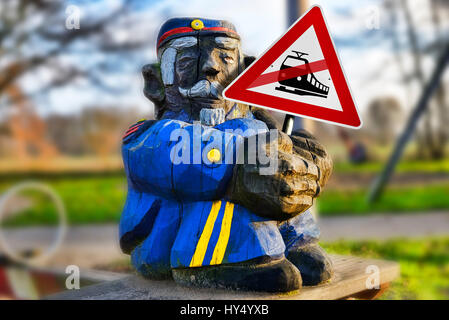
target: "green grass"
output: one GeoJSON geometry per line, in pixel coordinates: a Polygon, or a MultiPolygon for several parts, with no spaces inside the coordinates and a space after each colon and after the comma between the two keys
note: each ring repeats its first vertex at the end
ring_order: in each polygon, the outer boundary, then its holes
{"type": "MultiPolygon", "coordinates": [[[[113,176],[73,178],[68,179],[62,178],[58,179],[40,180],[41,182],[48,183],[61,197],[66,207],[69,224],[118,222],[124,204],[126,193],[126,180],[122,175],[113,176]]],[[[39,224],[55,224],[58,217],[54,214],[54,210],[50,204],[39,203],[31,208],[23,211],[18,217],[6,220],[5,224],[11,226],[15,226],[39,224]]],[[[0,184],[0,194],[9,187],[13,185],[12,181],[2,181],[0,184]]]]}
{"type": "Polygon", "coordinates": [[[320,215],[326,216],[333,215],[359,215],[374,212],[404,212],[445,209],[449,209],[449,183],[434,184],[418,186],[400,187],[388,187],[384,192],[381,198],[371,205],[366,201],[368,192],[366,189],[344,190],[324,190],[317,202],[320,215]]]}
{"type": "MultiPolygon", "coordinates": [[[[321,216],[342,215],[362,215],[370,213],[395,212],[407,212],[449,209],[449,182],[433,183],[434,184],[388,187],[385,191],[381,199],[373,204],[366,203],[367,189],[351,189],[347,190],[335,189],[325,189],[318,200],[318,208],[321,216]]],[[[115,174],[76,176],[57,175],[50,177],[42,177],[38,180],[48,184],[55,189],[62,198],[67,208],[69,224],[100,223],[115,222],[119,220],[126,196],[126,183],[124,175],[120,172],[115,174]]],[[[57,217],[50,205],[41,201],[12,220],[5,221],[10,226],[17,226],[39,224],[53,224],[57,222],[57,217]]],[[[0,194],[20,180],[9,178],[3,178],[0,182],[0,194]]],[[[428,169],[443,169],[444,163],[428,165],[428,169]]],[[[409,163],[407,168],[412,168],[415,166],[409,163]]]]}
{"type": "Polygon", "coordinates": [[[380,242],[372,241],[342,241],[330,243],[322,243],[322,245],[329,253],[333,253],[391,260],[399,262],[401,270],[401,276],[393,282],[390,288],[381,298],[384,299],[449,299],[449,237],[442,237],[440,238],[406,239],[397,239],[380,242]]]}
{"type": "MultiPolygon", "coordinates": [[[[425,172],[429,173],[444,172],[449,173],[449,158],[436,161],[427,161],[413,160],[399,162],[396,168],[395,172],[405,173],[410,172],[425,172]]],[[[376,173],[381,171],[386,164],[383,162],[369,162],[357,165],[352,164],[348,162],[338,162],[334,164],[334,172],[341,173],[376,173]]]]}

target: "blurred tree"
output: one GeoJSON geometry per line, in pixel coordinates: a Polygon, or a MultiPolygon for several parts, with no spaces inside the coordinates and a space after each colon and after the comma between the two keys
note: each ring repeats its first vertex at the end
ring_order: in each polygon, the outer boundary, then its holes
{"type": "MultiPolygon", "coordinates": [[[[410,2],[405,0],[396,1],[392,0],[384,0],[385,7],[389,13],[392,31],[393,49],[403,82],[407,85],[410,91],[414,89],[411,85],[413,81],[417,82],[420,88],[424,88],[426,84],[426,74],[423,61],[427,55],[437,56],[442,52],[444,45],[448,40],[448,34],[442,31],[441,17],[449,14],[449,2],[440,0],[427,0],[431,14],[431,19],[435,32],[435,37],[429,44],[419,40],[418,25],[422,25],[416,19],[415,13],[411,8],[410,2]],[[398,22],[401,18],[405,25],[406,38],[412,59],[412,70],[406,70],[403,62],[403,58],[400,53],[403,48],[401,47],[400,30],[400,23],[398,22]]],[[[432,103],[435,107],[428,106],[422,120],[422,128],[416,134],[418,147],[417,148],[419,157],[429,157],[432,159],[439,159],[444,157],[449,136],[447,126],[448,116],[447,103],[444,88],[444,84],[441,84],[432,103]]],[[[417,9],[416,3],[414,9],[417,9]]]]}
{"type": "Polygon", "coordinates": [[[64,154],[77,156],[87,153],[87,148],[84,142],[84,132],[83,132],[79,115],[71,114],[67,115],[53,114],[45,118],[45,121],[47,125],[48,134],[51,140],[59,151],[64,154]]]}
{"type": "Polygon", "coordinates": [[[10,114],[8,123],[10,132],[14,138],[13,143],[15,145],[16,155],[20,160],[26,160],[31,155],[46,158],[56,155],[57,151],[52,144],[48,142],[45,123],[42,121],[34,111],[31,104],[18,85],[11,84],[4,90],[8,95],[10,100],[15,102],[15,108],[10,114]]]}
{"type": "MultiPolygon", "coordinates": [[[[443,2],[443,0],[430,0],[431,10],[431,18],[434,28],[434,34],[435,42],[429,47],[430,51],[442,52],[446,43],[449,41],[447,37],[443,32],[442,15],[446,13],[446,19],[449,19],[449,5],[447,1],[443,2]],[[442,12],[440,8],[444,8],[442,12]]],[[[442,148],[438,155],[440,157],[444,157],[444,148],[446,145],[449,138],[449,126],[447,125],[449,122],[449,111],[448,109],[446,92],[443,84],[441,84],[436,91],[436,98],[438,111],[437,124],[437,142],[442,148]]]]}
{"type": "Polygon", "coordinates": [[[101,156],[117,155],[120,151],[121,137],[128,127],[138,119],[142,118],[142,114],[138,110],[138,108],[131,106],[124,108],[119,108],[115,106],[103,105],[105,106],[88,106],[83,110],[81,114],[69,114],[65,115],[55,114],[45,118],[49,136],[59,150],[64,154],[75,156],[90,154],[101,156]]]}
{"type": "MultiPolygon", "coordinates": [[[[33,105],[23,100],[34,94],[42,94],[48,90],[82,79],[95,86],[115,94],[125,87],[123,83],[115,87],[110,83],[108,75],[118,74],[132,62],[135,67],[138,50],[152,43],[151,35],[145,34],[127,33],[135,23],[130,14],[138,0],[116,0],[113,5],[105,1],[97,2],[77,1],[81,8],[93,6],[90,11],[82,12],[79,28],[73,28],[72,11],[68,10],[69,5],[72,9],[77,7],[63,1],[43,0],[8,0],[0,2],[0,98],[13,90],[22,94],[8,95],[8,102],[1,111],[1,119],[13,114],[15,120],[10,122],[15,129],[9,131],[15,139],[19,140],[26,136],[36,135],[32,128],[38,127],[45,131],[42,122],[33,110],[33,105]],[[30,92],[28,88],[20,88],[21,81],[25,78],[35,92],[30,92]],[[16,111],[11,112],[11,107],[18,107],[16,111]],[[27,103],[27,108],[19,107],[27,103]],[[14,134],[21,131],[20,135],[14,134]]],[[[38,138],[44,140],[45,133],[38,138]]]]}
{"type": "Polygon", "coordinates": [[[102,107],[89,107],[84,109],[80,117],[81,132],[83,145],[96,155],[104,158],[112,154],[118,154],[120,150],[121,138],[126,128],[136,121],[137,117],[136,109],[130,108],[126,110],[108,106],[104,106],[102,107]]]}
{"type": "Polygon", "coordinates": [[[119,72],[124,64],[110,63],[104,59],[93,59],[88,69],[79,61],[65,59],[67,54],[74,52],[79,55],[90,55],[111,53],[127,54],[131,55],[134,49],[138,49],[148,44],[148,37],[126,36],[117,36],[120,32],[129,28],[132,23],[128,16],[136,0],[118,0],[119,5],[112,9],[104,5],[101,12],[95,12],[95,15],[86,16],[82,15],[79,29],[67,29],[66,23],[69,17],[66,12],[68,4],[62,1],[44,0],[10,0],[0,2],[0,95],[10,85],[26,74],[44,66],[50,70],[52,79],[47,85],[48,87],[61,86],[80,77],[85,77],[95,85],[105,88],[111,88],[105,81],[105,72],[119,72]]]}
{"type": "Polygon", "coordinates": [[[392,143],[402,127],[401,123],[404,118],[404,116],[399,103],[394,97],[380,97],[371,102],[368,106],[368,116],[366,117],[367,121],[366,125],[372,136],[380,144],[384,145],[392,143]]]}

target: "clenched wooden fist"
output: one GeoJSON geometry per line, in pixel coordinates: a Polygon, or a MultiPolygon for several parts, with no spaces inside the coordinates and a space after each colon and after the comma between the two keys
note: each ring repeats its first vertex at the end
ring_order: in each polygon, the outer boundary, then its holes
{"type": "MultiPolygon", "coordinates": [[[[294,132],[290,137],[281,131],[277,131],[277,139],[272,139],[273,131],[257,135],[257,142],[259,150],[263,150],[271,157],[271,161],[277,159],[277,165],[271,174],[266,174],[267,167],[258,152],[255,163],[250,163],[245,154],[245,163],[236,166],[232,181],[228,190],[228,196],[231,201],[242,205],[258,215],[279,221],[288,219],[303,212],[312,206],[314,198],[318,196],[330,177],[332,170],[332,160],[322,145],[308,132],[303,130],[294,132]],[[273,148],[277,147],[277,152],[273,152],[273,148]]],[[[245,153],[250,152],[245,148],[245,153]]],[[[247,140],[244,146],[248,146],[247,140]]]]}

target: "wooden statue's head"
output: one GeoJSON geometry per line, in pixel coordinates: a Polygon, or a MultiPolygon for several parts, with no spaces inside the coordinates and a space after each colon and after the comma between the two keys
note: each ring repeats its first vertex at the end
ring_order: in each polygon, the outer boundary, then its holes
{"type": "Polygon", "coordinates": [[[240,38],[233,25],[226,21],[194,18],[175,18],[167,21],[161,28],[158,38],[158,63],[143,66],[143,74],[145,82],[144,94],[154,103],[157,111],[156,118],[161,118],[168,110],[173,115],[182,114],[192,120],[199,120],[200,111],[204,108],[223,108],[227,113],[235,103],[225,100],[222,96],[223,89],[231,83],[241,71],[253,61],[254,57],[245,57],[241,51],[240,38]]]}

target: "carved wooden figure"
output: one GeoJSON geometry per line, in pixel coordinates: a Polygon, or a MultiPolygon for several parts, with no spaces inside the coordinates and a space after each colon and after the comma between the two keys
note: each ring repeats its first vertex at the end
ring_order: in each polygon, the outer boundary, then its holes
{"type": "Polygon", "coordinates": [[[263,110],[224,100],[220,92],[255,58],[245,56],[241,49],[239,36],[234,26],[226,21],[192,18],[174,18],[164,23],[159,33],[157,43],[158,63],[143,66],[145,83],[144,94],[156,105],[156,120],[140,121],[129,128],[123,139],[123,157],[128,183],[128,193],[120,224],[120,244],[123,251],[131,255],[132,264],[142,275],[155,279],[173,278],[177,282],[187,285],[281,292],[299,289],[303,285],[314,285],[329,279],[333,272],[330,260],[318,244],[319,230],[308,210],[325,185],[332,170],[332,161],[322,146],[306,131],[296,132],[289,136],[277,130],[276,122],[263,110]],[[261,149],[275,164],[275,171],[265,174],[266,162],[261,161],[261,149]],[[252,151],[256,161],[250,161],[252,151]]]}

